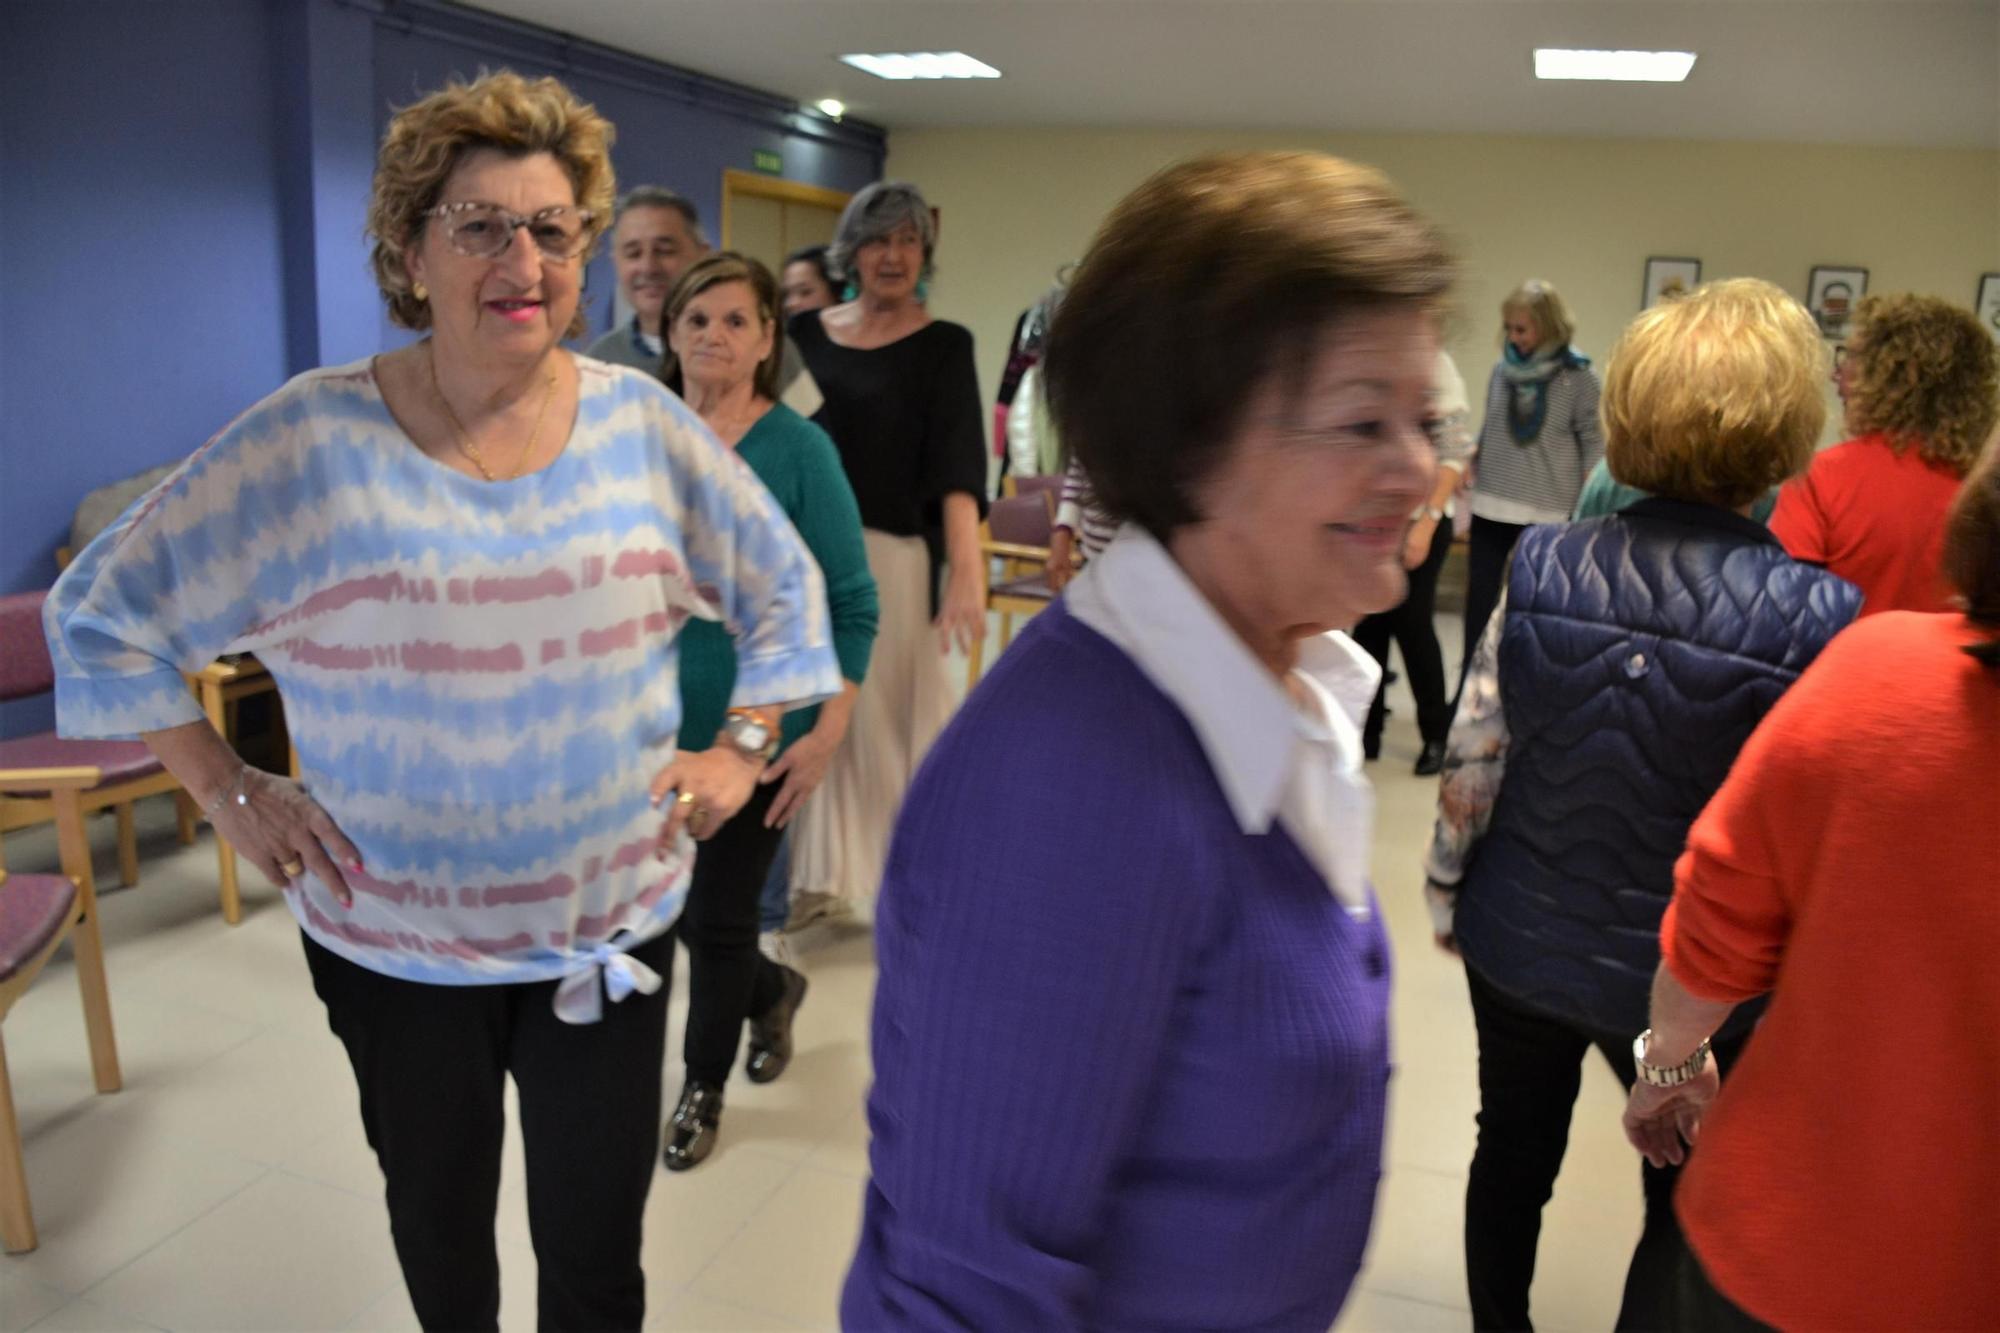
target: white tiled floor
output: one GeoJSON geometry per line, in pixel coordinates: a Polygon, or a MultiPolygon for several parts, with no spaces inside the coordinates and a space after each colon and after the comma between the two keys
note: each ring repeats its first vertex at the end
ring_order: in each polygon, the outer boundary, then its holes
{"type": "MultiPolygon", "coordinates": [[[[65,960],[52,967],[4,1025],[43,1247],[0,1263],[0,1330],[413,1329],[344,1059],[313,998],[292,920],[273,890],[250,888],[247,921],[231,930],[216,910],[212,845],[177,848],[168,805],[142,811],[145,851],[141,888],[105,893],[104,918],[126,1089],[110,1098],[93,1096],[73,976],[65,960]]],[[[736,1080],[716,1157],[689,1175],[658,1175],[649,1204],[645,1261],[651,1289],[649,1327],[668,1331],[831,1328],[866,1171],[867,1010],[873,983],[872,947],[865,929],[817,930],[802,942],[813,989],[800,1021],[801,1052],[786,1078],[764,1089],[736,1080]]],[[[1459,1221],[1476,1104],[1473,1033],[1460,969],[1432,947],[1416,884],[1435,784],[1412,777],[1413,710],[1401,687],[1382,762],[1374,766],[1380,810],[1375,870],[1397,949],[1396,1080],[1386,1178],[1366,1272],[1339,1326],[1344,1330],[1438,1330],[1466,1327],[1459,1221]]],[[[1610,1327],[1640,1212],[1637,1162],[1617,1131],[1620,1096],[1607,1070],[1591,1064],[1577,1109],[1568,1162],[1546,1220],[1534,1308],[1540,1327],[1575,1331],[1610,1327]]],[[[511,1146],[498,1229],[504,1274],[503,1325],[533,1328],[534,1268],[515,1147],[511,1146]]],[[[8,838],[7,862],[17,872],[55,867],[50,839],[29,833],[8,838]]],[[[113,878],[109,821],[96,829],[100,875],[113,878]]],[[[678,967],[673,1005],[677,1048],[685,971],[678,967]]],[[[666,1073],[670,1098],[681,1078],[676,1060],[666,1073]]]]}

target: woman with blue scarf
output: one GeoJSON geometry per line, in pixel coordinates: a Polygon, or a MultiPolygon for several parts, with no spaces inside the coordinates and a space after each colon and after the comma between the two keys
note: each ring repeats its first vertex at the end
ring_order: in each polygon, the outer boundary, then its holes
{"type": "Polygon", "coordinates": [[[1555,288],[1540,280],[1528,280],[1503,301],[1504,355],[1491,376],[1480,436],[1476,477],[1470,491],[1471,525],[1463,659],[1468,662],[1495,605],[1515,542],[1529,525],[1567,522],[1591,471],[1605,450],[1599,419],[1600,383],[1588,360],[1570,346],[1575,323],[1555,288]]]}

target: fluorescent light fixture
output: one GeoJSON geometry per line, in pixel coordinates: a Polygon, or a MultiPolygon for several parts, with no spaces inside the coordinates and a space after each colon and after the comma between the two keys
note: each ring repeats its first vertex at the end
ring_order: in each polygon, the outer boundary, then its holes
{"type": "Polygon", "coordinates": [[[847,106],[840,100],[832,98],[825,98],[816,103],[816,107],[821,113],[830,118],[837,121],[843,118],[847,106]]]}
{"type": "Polygon", "coordinates": [[[1536,78],[1547,80],[1682,82],[1687,78],[1698,57],[1693,53],[1675,51],[1538,49],[1534,51],[1536,78]]]}
{"type": "Polygon", "coordinates": [[[920,52],[916,53],[849,54],[838,57],[841,61],[877,77],[890,80],[933,79],[993,79],[1001,77],[1001,71],[962,52],[920,52]]]}

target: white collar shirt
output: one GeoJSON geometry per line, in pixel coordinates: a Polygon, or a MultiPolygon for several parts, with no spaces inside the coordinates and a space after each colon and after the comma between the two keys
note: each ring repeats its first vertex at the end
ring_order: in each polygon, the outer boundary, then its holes
{"type": "Polygon", "coordinates": [[[1223,620],[1154,537],[1129,524],[1068,588],[1064,600],[1070,614],[1120,648],[1183,713],[1194,729],[1243,833],[1265,836],[1280,821],[1348,913],[1361,920],[1370,914],[1369,868],[1374,796],[1363,770],[1362,723],[1381,677],[1380,666],[1345,633],[1331,632],[1301,640],[1294,675],[1317,706],[1304,711],[1223,620]]]}

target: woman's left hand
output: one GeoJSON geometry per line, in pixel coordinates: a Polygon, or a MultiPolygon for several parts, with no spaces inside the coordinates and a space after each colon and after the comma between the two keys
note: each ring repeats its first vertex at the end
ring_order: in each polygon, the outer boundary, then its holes
{"type": "Polygon", "coordinates": [[[1697,1142],[1702,1116],[1719,1091],[1721,1078],[1713,1057],[1698,1076],[1674,1088],[1659,1088],[1641,1081],[1635,1082],[1622,1121],[1627,1138],[1655,1168],[1684,1163],[1688,1149],[1697,1142]]]}
{"type": "Polygon", "coordinates": [[[1412,524],[1406,537],[1402,559],[1406,571],[1414,571],[1422,567],[1428,559],[1439,521],[1425,517],[1418,517],[1412,524]]]}
{"type": "Polygon", "coordinates": [[[939,613],[933,625],[939,633],[940,653],[949,653],[955,639],[961,650],[969,651],[972,645],[983,640],[986,630],[986,590],[983,571],[976,567],[967,571],[954,570],[947,585],[939,613]]]}
{"type": "Polygon", "coordinates": [[[730,746],[720,745],[698,752],[678,751],[674,760],[657,774],[651,786],[651,799],[656,806],[671,798],[657,848],[662,856],[673,846],[684,826],[698,842],[709,839],[746,804],[755,789],[763,765],[730,746]]]}
{"type": "Polygon", "coordinates": [[[842,737],[821,726],[796,741],[766,770],[761,779],[762,784],[783,783],[765,818],[766,827],[784,829],[795,816],[803,803],[823,782],[842,737]]]}

